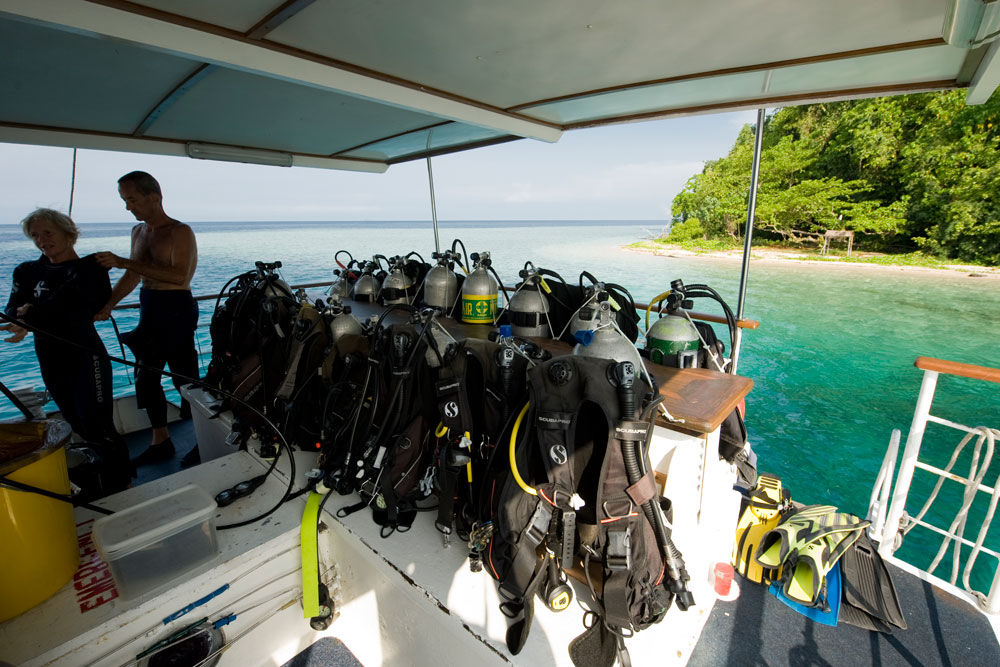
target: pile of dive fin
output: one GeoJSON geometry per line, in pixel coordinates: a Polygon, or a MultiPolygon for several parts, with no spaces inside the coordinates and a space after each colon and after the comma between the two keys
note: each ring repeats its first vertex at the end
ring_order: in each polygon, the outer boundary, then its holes
{"type": "Polygon", "coordinates": [[[732,557],[732,565],[746,579],[769,586],[769,591],[790,607],[817,622],[836,627],[839,621],[867,629],[891,634],[892,627],[906,630],[906,625],[889,571],[866,532],[870,522],[825,505],[792,505],[789,493],[778,478],[769,474],[760,474],[755,490],[750,493],[738,524],[732,557]]]}
{"type": "MultiPolygon", "coordinates": [[[[661,400],[636,348],[638,315],[628,291],[583,272],[578,285],[568,284],[557,274],[527,263],[503,313],[497,295],[505,292],[487,253],[459,254],[456,239],[450,251],[433,254],[433,268],[415,253],[358,263],[345,251],[337,252],[337,279],[325,301],[309,302],[304,293],[294,294],[277,273],[280,263],[258,263],[255,270],[233,278],[222,290],[211,324],[213,356],[205,382],[223,391],[236,418],[236,432],[261,439],[265,455],[276,456],[279,442],[318,453],[323,485],[341,494],[357,494],[361,501],[337,511],[341,516],[369,508],[384,537],[409,529],[418,511],[432,512],[445,544],[455,536],[468,546],[470,566],[496,579],[509,625],[506,644],[516,655],[528,637],[536,594],[554,611],[569,608],[573,594],[567,575],[585,583],[592,596],[583,633],[569,647],[576,665],[611,665],[617,656],[627,661],[623,638],[662,619],[673,601],[683,610],[693,603],[684,563],[668,532],[669,502],[658,494],[648,455],[654,413],[661,400]],[[574,353],[556,357],[526,336],[554,338],[577,344],[574,353]],[[353,316],[351,302],[380,304],[364,323],[353,316]]],[[[675,311],[690,304],[679,282],[658,298],[661,336],[647,335],[657,363],[724,367],[723,344],[675,311]]],[[[740,423],[729,456],[736,457],[746,440],[740,423]]],[[[688,296],[708,294],[707,286],[691,286],[688,296]]]]}

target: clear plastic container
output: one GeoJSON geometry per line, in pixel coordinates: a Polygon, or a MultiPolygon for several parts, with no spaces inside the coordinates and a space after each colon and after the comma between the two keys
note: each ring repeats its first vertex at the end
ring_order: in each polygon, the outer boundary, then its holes
{"type": "Polygon", "coordinates": [[[97,520],[94,525],[93,535],[96,548],[109,566],[122,598],[129,599],[157,590],[201,565],[214,559],[218,552],[214,515],[217,505],[206,492],[196,485],[188,485],[97,520]]]}

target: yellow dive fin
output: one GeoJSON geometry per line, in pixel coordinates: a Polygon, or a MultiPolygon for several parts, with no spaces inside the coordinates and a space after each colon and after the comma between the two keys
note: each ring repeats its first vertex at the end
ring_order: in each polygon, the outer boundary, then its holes
{"type": "Polygon", "coordinates": [[[767,583],[779,577],[779,571],[764,568],[753,558],[762,537],[779,524],[783,512],[788,508],[789,494],[783,487],[779,478],[769,474],[761,474],[737,526],[731,562],[737,572],[747,579],[756,583],[767,583]]]}

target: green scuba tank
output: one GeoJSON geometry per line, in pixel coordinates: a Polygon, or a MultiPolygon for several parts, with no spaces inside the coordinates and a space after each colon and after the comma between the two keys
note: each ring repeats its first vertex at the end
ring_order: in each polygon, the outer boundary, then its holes
{"type": "Polygon", "coordinates": [[[470,258],[473,262],[474,269],[465,280],[462,287],[462,321],[471,324],[493,324],[496,316],[498,303],[498,283],[488,274],[491,263],[489,252],[471,253],[470,258]]]}
{"type": "Polygon", "coordinates": [[[676,314],[668,314],[655,322],[648,330],[646,334],[646,348],[652,361],[657,364],[681,368],[694,368],[698,366],[698,352],[700,345],[700,339],[696,328],[686,317],[676,314]]]}

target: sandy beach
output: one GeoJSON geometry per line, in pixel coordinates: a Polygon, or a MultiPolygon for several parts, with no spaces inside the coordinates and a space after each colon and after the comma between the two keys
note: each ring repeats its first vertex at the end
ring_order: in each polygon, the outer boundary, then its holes
{"type": "MultiPolygon", "coordinates": [[[[848,270],[852,269],[890,273],[906,272],[911,273],[935,273],[953,276],[965,275],[970,278],[1000,280],[1000,267],[987,267],[957,264],[944,264],[941,268],[920,266],[884,264],[860,261],[850,261],[840,256],[829,255],[821,258],[814,254],[790,250],[760,247],[751,249],[751,265],[786,264],[791,262],[808,263],[812,265],[822,264],[836,270],[848,270]]],[[[710,251],[692,251],[676,246],[648,247],[622,246],[625,250],[658,256],[668,257],[703,258],[715,261],[729,261],[739,263],[742,256],[742,250],[710,251]]],[[[854,257],[879,257],[878,253],[854,253],[854,257]]]]}

